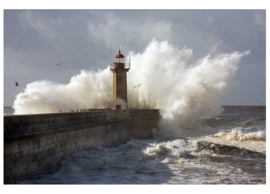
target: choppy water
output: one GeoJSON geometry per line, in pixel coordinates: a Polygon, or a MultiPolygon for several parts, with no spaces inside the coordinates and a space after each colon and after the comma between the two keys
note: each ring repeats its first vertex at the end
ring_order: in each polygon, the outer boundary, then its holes
{"type": "Polygon", "coordinates": [[[266,144],[265,107],[243,107],[237,106],[231,107],[225,106],[223,114],[216,118],[202,120],[181,130],[181,136],[176,138],[172,136],[166,138],[158,137],[152,140],[139,140],[133,139],[117,147],[111,148],[97,147],[70,155],[62,162],[60,170],[52,174],[36,176],[31,180],[26,180],[19,183],[25,184],[266,184],[266,144]]]}

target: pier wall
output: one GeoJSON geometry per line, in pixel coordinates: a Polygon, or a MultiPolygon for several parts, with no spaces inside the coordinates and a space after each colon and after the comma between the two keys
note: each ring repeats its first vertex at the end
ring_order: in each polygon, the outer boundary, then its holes
{"type": "Polygon", "coordinates": [[[104,110],[102,111],[79,112],[26,115],[20,115],[4,116],[4,183],[6,184],[32,178],[35,175],[55,172],[59,170],[61,162],[66,156],[76,152],[88,149],[95,146],[113,147],[126,142],[132,138],[139,139],[148,139],[152,138],[152,129],[158,126],[159,118],[160,120],[159,110],[104,110]]]}

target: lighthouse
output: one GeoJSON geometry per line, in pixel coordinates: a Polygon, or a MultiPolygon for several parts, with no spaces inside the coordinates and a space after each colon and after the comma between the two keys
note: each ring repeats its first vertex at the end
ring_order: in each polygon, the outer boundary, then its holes
{"type": "Polygon", "coordinates": [[[121,51],[119,47],[118,55],[117,53],[115,56],[115,60],[114,62],[110,64],[110,69],[113,73],[113,106],[115,106],[116,107],[112,109],[122,109],[127,107],[127,72],[129,71],[130,67],[130,62],[128,63],[125,62],[125,58],[123,54],[121,54],[121,51]]]}

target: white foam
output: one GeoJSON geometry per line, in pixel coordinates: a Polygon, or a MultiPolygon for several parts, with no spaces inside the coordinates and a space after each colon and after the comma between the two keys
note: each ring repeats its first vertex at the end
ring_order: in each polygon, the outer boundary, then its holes
{"type": "Polygon", "coordinates": [[[171,141],[173,142],[165,142],[159,143],[153,146],[149,147],[148,147],[143,151],[145,154],[151,158],[158,158],[156,157],[167,159],[169,158],[174,159],[179,159],[180,157],[184,157],[186,154],[184,148],[178,144],[179,145],[175,146],[175,141],[171,141]]]}

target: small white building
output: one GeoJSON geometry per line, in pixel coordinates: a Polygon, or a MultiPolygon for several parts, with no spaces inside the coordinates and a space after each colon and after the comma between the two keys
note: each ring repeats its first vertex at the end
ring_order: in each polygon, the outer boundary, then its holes
{"type": "Polygon", "coordinates": [[[127,105],[126,101],[120,98],[117,98],[116,100],[112,102],[111,110],[112,108],[112,110],[127,109],[127,105]]]}

